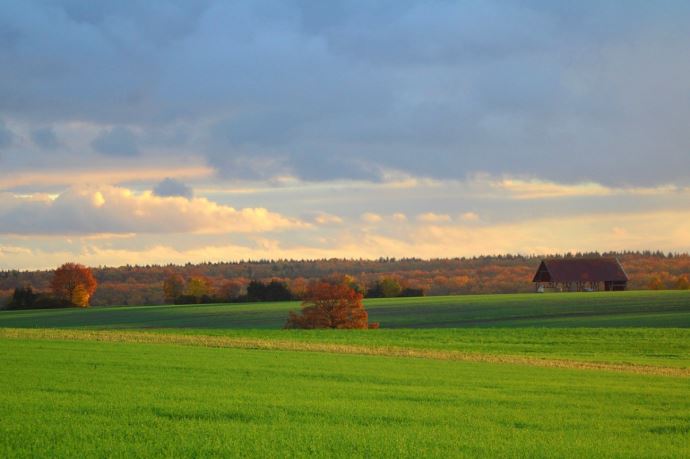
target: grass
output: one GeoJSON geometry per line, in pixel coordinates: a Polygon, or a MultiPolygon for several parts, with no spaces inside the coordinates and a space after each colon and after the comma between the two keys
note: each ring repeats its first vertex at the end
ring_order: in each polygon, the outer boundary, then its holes
{"type": "MultiPolygon", "coordinates": [[[[384,328],[530,327],[690,327],[690,291],[629,291],[616,292],[545,294],[481,295],[366,300],[366,305],[372,321],[379,321],[384,328]]],[[[205,305],[177,305],[95,308],[83,310],[0,311],[0,327],[95,328],[191,328],[214,329],[277,329],[283,326],[289,310],[299,309],[299,302],[205,305]]]]}
{"type": "Polygon", "coordinates": [[[381,330],[281,330],[287,311],[299,307],[297,303],[92,308],[85,310],[2,311],[0,319],[0,457],[117,457],[184,456],[303,457],[690,457],[690,291],[535,295],[492,295],[370,300],[366,303],[372,320],[381,321],[381,330]]]}
{"type": "MultiPolygon", "coordinates": [[[[444,348],[420,346],[418,341],[405,339],[393,331],[394,335],[387,335],[382,341],[379,337],[381,331],[368,331],[364,332],[350,331],[330,332],[284,331],[280,334],[253,336],[245,331],[228,335],[218,334],[160,333],[145,331],[70,330],[64,329],[0,329],[0,338],[19,339],[44,339],[106,342],[171,344],[204,347],[321,352],[398,357],[399,356],[440,360],[520,364],[532,366],[606,370],[642,374],[664,375],[690,377],[690,355],[687,351],[688,343],[684,340],[678,340],[676,348],[677,354],[668,354],[671,340],[664,340],[664,354],[646,353],[631,351],[614,354],[609,352],[590,354],[580,352],[567,357],[557,345],[547,348],[550,352],[537,353],[523,352],[505,353],[498,345],[492,352],[460,349],[451,345],[444,348]],[[334,339],[339,332],[354,339],[334,339]],[[614,355],[623,360],[615,360],[614,355]]],[[[661,336],[669,338],[667,328],[661,336]]],[[[542,339],[542,345],[547,343],[542,339]]]]}
{"type": "Polygon", "coordinates": [[[49,339],[0,338],[3,360],[0,370],[0,414],[0,457],[93,457],[207,456],[290,457],[298,456],[379,457],[509,457],[687,457],[690,452],[690,388],[687,378],[514,365],[381,356],[366,356],[328,353],[198,347],[169,344],[119,343],[49,339]]]}
{"type": "Polygon", "coordinates": [[[593,362],[624,363],[673,367],[690,369],[690,329],[628,328],[605,329],[597,328],[572,328],[566,329],[544,328],[474,328],[470,329],[383,329],[375,331],[357,330],[210,330],[170,329],[150,330],[156,333],[210,336],[220,336],[240,340],[254,340],[261,339],[283,342],[314,343],[400,349],[424,350],[478,354],[519,356],[549,359],[564,359],[593,362]]]}

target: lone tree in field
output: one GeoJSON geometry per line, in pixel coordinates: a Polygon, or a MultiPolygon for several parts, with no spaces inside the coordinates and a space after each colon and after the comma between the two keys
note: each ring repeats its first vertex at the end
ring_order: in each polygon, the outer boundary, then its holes
{"type": "Polygon", "coordinates": [[[79,307],[88,307],[90,298],[96,289],[97,283],[92,273],[91,269],[83,265],[74,263],[65,263],[56,270],[50,285],[54,296],[58,299],[67,301],[79,307]]]}
{"type": "Polygon", "coordinates": [[[347,285],[324,282],[320,282],[310,285],[307,289],[300,314],[291,311],[284,328],[293,328],[314,329],[318,328],[355,329],[378,328],[378,323],[368,324],[368,314],[362,303],[362,294],[357,292],[347,285]]]}

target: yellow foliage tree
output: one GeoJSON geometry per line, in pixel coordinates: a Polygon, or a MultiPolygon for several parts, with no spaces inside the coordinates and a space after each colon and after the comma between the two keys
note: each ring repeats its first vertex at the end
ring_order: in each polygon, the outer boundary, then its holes
{"type": "Polygon", "coordinates": [[[648,286],[650,290],[660,290],[664,289],[665,286],[660,277],[655,275],[650,278],[648,286]]]}
{"type": "Polygon", "coordinates": [[[84,285],[78,283],[71,293],[71,297],[70,301],[75,305],[82,308],[86,308],[89,306],[89,302],[90,296],[84,285]]]}
{"type": "Polygon", "coordinates": [[[212,286],[210,281],[206,278],[202,276],[196,276],[190,278],[187,282],[185,292],[186,296],[194,297],[198,302],[205,296],[210,296],[212,293],[212,286]]]}

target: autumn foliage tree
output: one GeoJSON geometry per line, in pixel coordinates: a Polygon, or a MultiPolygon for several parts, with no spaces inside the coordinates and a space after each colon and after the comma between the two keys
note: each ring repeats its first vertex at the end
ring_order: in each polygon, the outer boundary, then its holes
{"type": "Polygon", "coordinates": [[[649,290],[663,290],[665,286],[663,282],[660,277],[661,276],[655,275],[650,278],[648,285],[649,290]]]}
{"type": "Polygon", "coordinates": [[[219,298],[224,301],[232,301],[238,299],[242,294],[247,282],[239,279],[230,279],[223,282],[218,292],[219,298]]]}
{"type": "Polygon", "coordinates": [[[54,296],[58,299],[68,301],[77,306],[82,307],[88,307],[90,299],[97,287],[97,282],[92,273],[91,269],[83,265],[74,263],[65,263],[56,270],[51,281],[50,286],[54,296]]]}
{"type": "Polygon", "coordinates": [[[185,283],[183,276],[179,274],[171,274],[163,281],[163,288],[165,301],[168,303],[175,303],[178,298],[184,293],[185,283]]]}
{"type": "Polygon", "coordinates": [[[190,278],[187,282],[184,292],[184,296],[194,299],[196,303],[203,302],[204,298],[210,297],[213,293],[213,286],[210,280],[204,276],[197,275],[190,278]]]}
{"type": "Polygon", "coordinates": [[[290,312],[285,328],[291,328],[314,329],[318,328],[355,329],[378,328],[378,323],[369,324],[367,312],[364,308],[362,301],[362,294],[357,292],[347,285],[324,282],[318,282],[308,286],[300,313],[290,312]]]}
{"type": "Polygon", "coordinates": [[[686,290],[690,289],[690,280],[687,275],[682,275],[678,277],[678,278],[675,285],[676,289],[682,290],[686,290]]]}

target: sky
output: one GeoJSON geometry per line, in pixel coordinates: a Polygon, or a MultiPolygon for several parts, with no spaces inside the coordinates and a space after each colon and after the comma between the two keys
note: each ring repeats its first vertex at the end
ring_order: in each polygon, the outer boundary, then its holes
{"type": "Polygon", "coordinates": [[[506,253],[539,254],[585,251],[636,250],[690,251],[690,24],[690,3],[684,0],[641,1],[469,0],[140,0],[3,0],[0,10],[0,269],[50,268],[70,260],[92,265],[158,264],[251,259],[308,258],[448,257],[506,253]]]}

